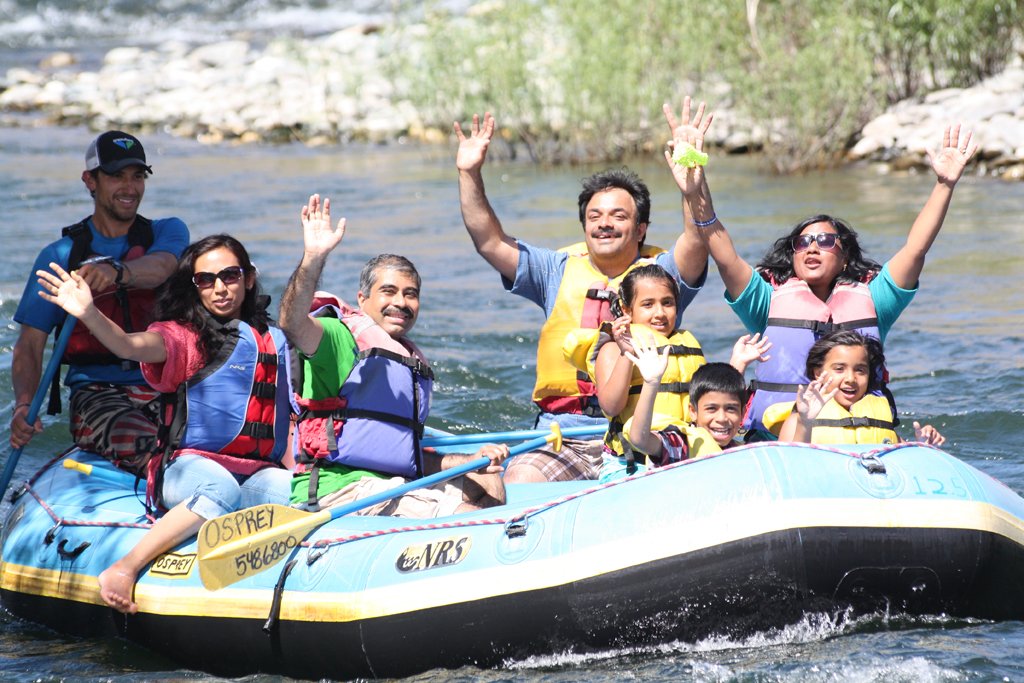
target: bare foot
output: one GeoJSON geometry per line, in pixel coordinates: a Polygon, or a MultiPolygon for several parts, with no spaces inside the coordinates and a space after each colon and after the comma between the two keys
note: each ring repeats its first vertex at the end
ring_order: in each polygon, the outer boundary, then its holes
{"type": "Polygon", "coordinates": [[[123,613],[132,614],[137,612],[138,606],[132,599],[133,590],[137,574],[124,567],[121,560],[101,573],[98,577],[101,593],[101,597],[106,604],[123,613]]]}

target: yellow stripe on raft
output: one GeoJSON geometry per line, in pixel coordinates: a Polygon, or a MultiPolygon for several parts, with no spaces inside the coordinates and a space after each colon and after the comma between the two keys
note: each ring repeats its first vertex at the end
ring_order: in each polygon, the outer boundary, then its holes
{"type": "MultiPolygon", "coordinates": [[[[988,503],[965,501],[858,499],[807,499],[795,501],[763,501],[734,507],[727,513],[677,527],[671,535],[658,532],[621,539],[565,556],[527,561],[513,567],[500,565],[477,571],[454,573],[352,593],[285,591],[281,619],[317,622],[344,622],[393,615],[503,595],[555,587],[666,558],[756,536],[790,529],[824,527],[875,528],[970,529],[997,534],[1024,546],[1024,527],[1019,520],[988,503]]],[[[199,587],[189,588],[140,584],[135,591],[140,611],[167,615],[245,618],[265,618],[270,608],[271,590],[227,588],[214,593],[199,587]]],[[[1,564],[0,588],[8,590],[99,604],[99,591],[94,577],[1,564]]]]}

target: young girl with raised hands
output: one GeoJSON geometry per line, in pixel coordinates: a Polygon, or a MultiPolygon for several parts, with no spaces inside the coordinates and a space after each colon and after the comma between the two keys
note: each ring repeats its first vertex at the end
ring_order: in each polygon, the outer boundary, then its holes
{"type": "MultiPolygon", "coordinates": [[[[567,336],[563,351],[565,359],[594,379],[599,402],[610,423],[605,439],[605,455],[601,478],[605,481],[613,470],[622,470],[630,474],[637,472],[637,461],[644,462],[643,452],[637,457],[629,440],[623,437],[624,426],[634,414],[644,383],[644,377],[627,355],[633,353],[635,340],[641,335],[660,353],[664,353],[665,364],[656,387],[652,389],[651,410],[681,424],[689,423],[689,396],[691,377],[704,363],[703,353],[696,339],[687,330],[676,330],[678,284],[661,266],[651,264],[635,268],[625,277],[619,287],[617,317],[605,331],[577,330],[567,336]]],[[[755,346],[765,351],[766,346],[755,341],[755,346]]]]}
{"type": "Polygon", "coordinates": [[[290,413],[289,351],[283,332],[271,325],[266,309],[270,299],[261,295],[256,270],[242,244],[226,234],[205,238],[187,247],[155,307],[155,321],[145,332],[125,333],[94,307],[89,285],[75,272],[69,274],[56,264],[49,264],[54,272],[36,271],[43,289],[40,295],[79,319],[114,355],[141,363],[144,379],[163,394],[161,435],[163,450],[149,461],[147,493],[169,510],[130,552],[98,576],[103,602],[126,614],[138,611],[132,591],[139,572],[154,558],[194,535],[205,521],[243,507],[267,503],[289,504],[291,473],[280,465],[287,448],[290,413]]]}
{"type": "MultiPolygon", "coordinates": [[[[784,441],[830,444],[873,443],[898,443],[900,439],[894,430],[895,424],[888,398],[869,392],[878,389],[878,371],[885,363],[881,343],[875,338],[845,330],[828,334],[818,340],[810,349],[806,363],[807,376],[814,379],[805,387],[799,386],[795,403],[782,404],[791,411],[780,429],[779,440],[784,441]]],[[[916,440],[939,447],[946,440],[934,427],[913,422],[916,440]]]]}

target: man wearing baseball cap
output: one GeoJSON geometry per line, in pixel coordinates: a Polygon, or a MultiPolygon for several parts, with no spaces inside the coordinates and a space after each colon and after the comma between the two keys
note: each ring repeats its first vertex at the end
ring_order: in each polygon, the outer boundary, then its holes
{"type": "MultiPolygon", "coordinates": [[[[30,426],[25,419],[40,380],[44,350],[49,334],[64,323],[63,309],[40,298],[36,270],[49,270],[52,262],[67,270],[76,270],[91,287],[97,306],[112,320],[129,331],[145,331],[154,298],[153,291],[172,274],[180,254],[189,242],[189,230],[179,218],[150,220],[137,213],[151,171],[140,140],[122,131],[107,131],[95,139],[86,150],[86,167],[81,177],[95,201],[92,215],[63,229],[61,238],[43,249],[36,260],[14,319],[22,328],[13,352],[12,375],[17,404],[11,423],[11,447],[26,445],[35,434],[42,432],[41,420],[30,426]]],[[[76,324],[63,359],[69,366],[64,382],[70,388],[71,434],[76,445],[104,456],[122,468],[145,477],[145,466],[155,446],[159,395],[146,384],[137,363],[124,362],[107,351],[81,324],[76,324]]],[[[60,413],[59,387],[52,387],[49,414],[60,413]]]]}

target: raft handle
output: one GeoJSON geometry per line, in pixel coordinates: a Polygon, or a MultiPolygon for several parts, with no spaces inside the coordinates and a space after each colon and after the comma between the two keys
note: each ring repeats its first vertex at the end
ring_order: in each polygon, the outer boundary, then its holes
{"type": "Polygon", "coordinates": [[[861,464],[867,469],[869,474],[886,474],[887,470],[883,462],[874,453],[869,455],[860,457],[861,464]]]}
{"type": "Polygon", "coordinates": [[[526,536],[528,527],[528,519],[524,517],[522,518],[509,520],[504,526],[505,535],[509,538],[518,538],[526,536]]]}
{"type": "Polygon", "coordinates": [[[71,561],[75,559],[92,544],[88,542],[84,542],[72,551],[66,551],[64,547],[68,544],[68,539],[63,539],[58,545],[57,550],[62,559],[71,561]]]}
{"type": "Polygon", "coordinates": [[[44,538],[44,545],[51,545],[56,535],[62,526],[64,521],[58,519],[55,524],[46,534],[44,538]]]}

